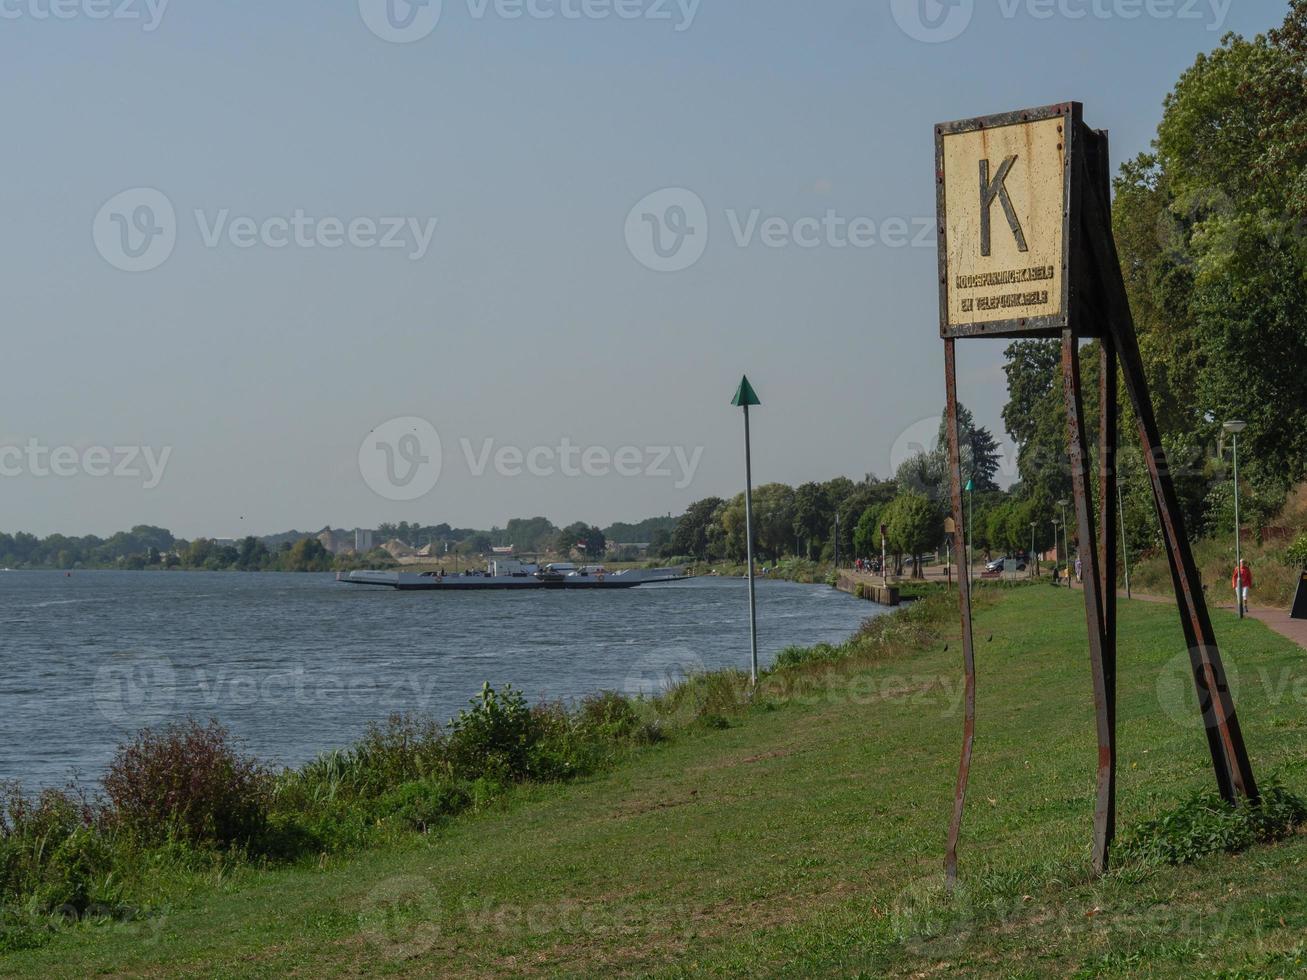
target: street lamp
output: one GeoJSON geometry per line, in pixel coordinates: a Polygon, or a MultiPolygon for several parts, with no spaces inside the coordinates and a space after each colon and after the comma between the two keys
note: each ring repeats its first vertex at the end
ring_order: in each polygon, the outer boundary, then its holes
{"type": "Polygon", "coordinates": [[[1037,522],[1031,521],[1030,526],[1032,535],[1031,539],[1032,543],[1028,558],[1028,566],[1030,570],[1030,577],[1035,577],[1037,573],[1036,544],[1036,534],[1037,522]]]}
{"type": "Polygon", "coordinates": [[[1067,582],[1068,588],[1072,588],[1070,555],[1069,544],[1069,535],[1066,517],[1066,509],[1070,503],[1067,499],[1063,499],[1058,502],[1062,512],[1062,522],[1065,560],[1067,565],[1067,582]]]}
{"type": "Polygon", "coordinates": [[[1240,420],[1226,421],[1223,427],[1224,431],[1233,437],[1234,496],[1236,543],[1236,597],[1240,619],[1245,617],[1245,603],[1241,577],[1242,564],[1241,555],[1241,531],[1238,458],[1238,436],[1247,429],[1247,422],[1240,420]]]}

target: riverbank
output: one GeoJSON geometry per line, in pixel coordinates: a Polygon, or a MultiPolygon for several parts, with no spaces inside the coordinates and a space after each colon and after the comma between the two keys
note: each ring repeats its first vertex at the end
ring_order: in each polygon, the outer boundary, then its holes
{"type": "MultiPolygon", "coordinates": [[[[166,862],[138,884],[141,916],[60,926],[43,948],[12,953],[0,962],[3,973],[359,974],[485,976],[640,972],[663,976],[935,972],[1184,976],[1218,967],[1260,976],[1285,976],[1301,968],[1307,907],[1299,884],[1307,837],[1176,868],[1131,860],[1101,882],[1088,876],[1093,744],[1081,596],[1045,588],[981,590],[977,593],[981,728],[962,853],[963,891],[950,903],[938,888],[961,722],[959,677],[950,602],[920,604],[852,646],[789,653],[752,702],[742,698],[739,675],[716,675],[686,686],[664,704],[678,732],[572,784],[520,785],[459,817],[355,853],[325,854],[282,868],[227,862],[185,869],[166,862]]],[[[1172,609],[1136,601],[1122,605],[1122,764],[1120,808],[1124,839],[1211,782],[1205,746],[1175,671],[1178,630],[1172,609]]],[[[1217,614],[1217,631],[1240,678],[1239,709],[1258,774],[1278,773],[1292,790],[1307,787],[1307,709],[1298,693],[1303,652],[1255,623],[1217,614]]]]}

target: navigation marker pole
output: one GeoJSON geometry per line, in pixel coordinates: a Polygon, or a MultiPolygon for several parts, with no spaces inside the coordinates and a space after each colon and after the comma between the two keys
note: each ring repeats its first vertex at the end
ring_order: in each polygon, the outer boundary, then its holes
{"type": "Polygon", "coordinates": [[[749,412],[750,406],[760,406],[761,402],[745,375],[732,401],[733,406],[742,408],[744,413],[746,481],[745,501],[746,509],[746,551],[748,566],[748,579],[750,618],[751,662],[751,687],[756,687],[759,673],[757,634],[755,577],[753,543],[751,455],[749,412]]]}

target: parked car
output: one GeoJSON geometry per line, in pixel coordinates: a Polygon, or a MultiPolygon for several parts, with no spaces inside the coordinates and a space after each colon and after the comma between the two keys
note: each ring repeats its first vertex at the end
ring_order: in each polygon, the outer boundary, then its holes
{"type": "Polygon", "coordinates": [[[1025,571],[1028,567],[1025,561],[1018,556],[1016,559],[1008,558],[997,558],[987,564],[986,568],[989,573],[1001,573],[1005,571],[1006,562],[1014,559],[1017,563],[1017,571],[1025,571]]]}

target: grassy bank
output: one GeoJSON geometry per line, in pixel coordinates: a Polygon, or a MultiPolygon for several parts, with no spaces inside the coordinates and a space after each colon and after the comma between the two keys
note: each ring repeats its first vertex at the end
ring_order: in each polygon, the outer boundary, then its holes
{"type": "MultiPolygon", "coordinates": [[[[628,971],[664,976],[784,974],[1194,975],[1288,976],[1303,969],[1307,902],[1300,891],[1307,836],[1172,867],[1145,846],[1100,882],[1087,869],[1095,751],[1081,595],[1033,588],[978,591],[979,738],[962,855],[964,887],[950,902],[938,887],[961,725],[957,644],[946,600],[931,600],[879,623],[853,644],[788,653],[751,703],[737,674],[714,675],[686,685],[658,705],[666,735],[568,783],[521,782],[427,828],[375,838],[361,850],[327,851],[284,866],[229,859],[192,866],[161,857],[122,894],[141,914],[59,925],[41,948],[15,951],[0,959],[0,973],[178,972],[196,974],[582,975],[628,971]]],[[[1181,832],[1188,843],[1220,848],[1224,825],[1206,820],[1210,805],[1178,807],[1212,782],[1203,738],[1185,694],[1183,642],[1172,609],[1130,602],[1122,608],[1120,811],[1126,841],[1181,832]],[[1167,814],[1166,831],[1144,824],[1167,814]]],[[[1253,622],[1218,613],[1216,625],[1238,679],[1241,716],[1259,775],[1276,772],[1289,789],[1307,790],[1307,705],[1303,704],[1302,651],[1253,622]]]]}

